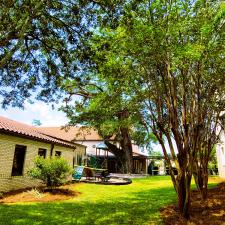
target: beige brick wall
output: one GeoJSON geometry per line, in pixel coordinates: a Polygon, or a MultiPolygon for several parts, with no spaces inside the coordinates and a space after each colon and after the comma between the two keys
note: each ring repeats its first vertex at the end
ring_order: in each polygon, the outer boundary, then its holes
{"type": "MultiPolygon", "coordinates": [[[[32,179],[27,176],[27,171],[33,166],[33,162],[34,158],[38,155],[38,149],[43,148],[47,150],[46,157],[50,157],[51,148],[51,144],[46,143],[38,141],[32,140],[27,139],[4,134],[0,134],[0,192],[5,192],[18,189],[40,185],[40,183],[36,180],[32,179]],[[15,149],[15,145],[22,145],[27,146],[25,157],[24,165],[23,176],[11,176],[13,160],[14,156],[15,149]]],[[[61,156],[67,160],[71,167],[73,166],[73,157],[77,154],[85,154],[85,147],[80,146],[76,146],[76,149],[77,150],[61,146],[55,144],[53,151],[53,156],[55,155],[55,151],[61,151],[61,156]]]]}

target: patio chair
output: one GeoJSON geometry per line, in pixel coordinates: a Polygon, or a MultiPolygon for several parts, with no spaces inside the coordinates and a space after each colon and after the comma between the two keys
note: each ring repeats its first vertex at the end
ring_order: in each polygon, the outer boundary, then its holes
{"type": "Polygon", "coordinates": [[[74,169],[74,173],[72,174],[73,180],[77,181],[81,181],[80,180],[83,174],[84,168],[84,166],[78,166],[74,169]]]}

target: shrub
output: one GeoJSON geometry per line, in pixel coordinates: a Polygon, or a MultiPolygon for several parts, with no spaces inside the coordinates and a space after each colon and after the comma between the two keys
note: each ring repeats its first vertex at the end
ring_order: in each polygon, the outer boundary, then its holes
{"type": "Polygon", "coordinates": [[[65,183],[67,179],[67,178],[71,173],[72,171],[66,160],[63,158],[58,158],[58,157],[50,159],[44,159],[43,157],[39,157],[34,160],[35,166],[27,172],[33,178],[39,179],[43,181],[46,185],[48,188],[53,189],[65,183]]]}

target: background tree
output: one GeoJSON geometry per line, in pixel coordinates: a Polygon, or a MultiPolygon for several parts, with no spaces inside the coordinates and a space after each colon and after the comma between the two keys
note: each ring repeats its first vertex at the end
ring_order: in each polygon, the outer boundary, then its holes
{"type": "Polygon", "coordinates": [[[218,175],[218,163],[216,150],[216,146],[214,146],[212,150],[210,158],[208,167],[209,171],[209,175],[218,175]]]}
{"type": "Polygon", "coordinates": [[[66,92],[70,94],[70,98],[65,98],[66,106],[61,108],[67,115],[70,120],[70,125],[81,124],[87,127],[91,127],[95,128],[103,139],[109,150],[111,152],[116,156],[121,172],[126,173],[133,173],[132,163],[133,165],[132,148],[132,139],[137,144],[142,146],[150,143],[151,138],[147,140],[148,135],[143,131],[143,127],[140,123],[137,112],[135,110],[135,106],[131,100],[126,96],[122,85],[115,85],[115,80],[102,76],[95,72],[94,77],[90,74],[83,79],[77,78],[77,81],[71,83],[71,81],[66,81],[64,87],[66,92]],[[80,97],[74,103],[74,95],[80,97]]]}

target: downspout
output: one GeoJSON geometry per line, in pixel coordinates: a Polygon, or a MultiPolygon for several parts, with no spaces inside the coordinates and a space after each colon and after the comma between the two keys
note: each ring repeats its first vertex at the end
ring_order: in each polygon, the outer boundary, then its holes
{"type": "Polygon", "coordinates": [[[52,158],[54,146],[56,145],[52,144],[51,145],[50,154],[50,158],[52,158]]]}
{"type": "Polygon", "coordinates": [[[87,146],[85,146],[85,152],[86,162],[86,166],[88,166],[88,162],[87,153],[87,146]]]}
{"type": "Polygon", "coordinates": [[[75,154],[76,148],[76,146],[73,150],[73,161],[72,164],[74,169],[75,163],[75,158],[76,152],[75,154]]]}

